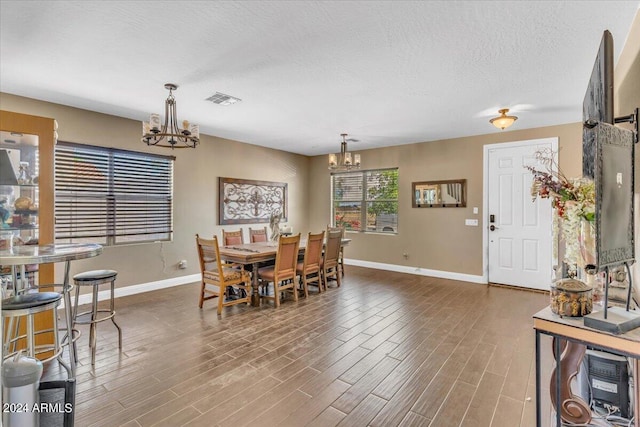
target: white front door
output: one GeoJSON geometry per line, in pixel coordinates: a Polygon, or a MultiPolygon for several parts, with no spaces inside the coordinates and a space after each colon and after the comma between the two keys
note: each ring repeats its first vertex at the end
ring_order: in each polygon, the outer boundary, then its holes
{"type": "Polygon", "coordinates": [[[542,139],[515,143],[497,144],[485,146],[485,164],[487,168],[487,196],[488,200],[485,224],[488,241],[488,281],[494,283],[548,290],[552,279],[552,209],[549,199],[538,199],[533,203],[531,193],[532,173],[524,167],[530,164],[540,169],[535,160],[535,151],[544,148],[557,150],[557,139],[542,139]]]}

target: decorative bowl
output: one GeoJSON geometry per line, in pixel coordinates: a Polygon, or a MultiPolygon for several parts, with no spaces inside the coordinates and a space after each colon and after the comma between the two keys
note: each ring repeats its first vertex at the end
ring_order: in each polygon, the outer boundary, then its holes
{"type": "Polygon", "coordinates": [[[577,317],[581,317],[592,312],[593,302],[592,297],[593,289],[583,282],[575,279],[566,278],[555,281],[551,286],[550,299],[550,306],[552,311],[560,316],[577,317]]]}

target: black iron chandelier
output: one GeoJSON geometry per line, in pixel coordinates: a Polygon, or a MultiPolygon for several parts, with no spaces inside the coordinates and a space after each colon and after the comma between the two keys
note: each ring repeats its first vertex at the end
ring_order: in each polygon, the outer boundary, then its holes
{"type": "Polygon", "coordinates": [[[143,122],[143,134],[142,141],[150,146],[154,146],[174,148],[195,148],[199,143],[199,126],[196,124],[192,124],[185,120],[182,123],[182,130],[178,125],[176,109],[176,102],[172,92],[178,88],[177,84],[168,83],[163,86],[170,91],[169,95],[165,102],[165,109],[164,124],[161,125],[160,114],[151,114],[149,122],[143,122]]]}

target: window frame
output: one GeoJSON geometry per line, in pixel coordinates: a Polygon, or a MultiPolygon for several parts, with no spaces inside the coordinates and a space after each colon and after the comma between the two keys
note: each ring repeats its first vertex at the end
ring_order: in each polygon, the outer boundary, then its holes
{"type": "Polygon", "coordinates": [[[331,172],[330,177],[330,212],[331,218],[330,223],[332,227],[336,227],[336,216],[334,195],[335,195],[334,187],[335,183],[335,177],[340,176],[362,174],[362,197],[358,200],[361,205],[360,218],[360,224],[363,224],[359,230],[345,228],[345,232],[350,233],[380,234],[389,235],[397,235],[399,231],[399,167],[391,167],[385,168],[338,172],[331,172]],[[370,202],[394,202],[397,204],[396,223],[395,231],[366,230],[368,206],[370,202]],[[398,181],[397,186],[398,197],[395,199],[368,199],[367,178],[368,174],[384,172],[385,171],[396,171],[398,181]]]}
{"type": "MultiPolygon", "coordinates": [[[[174,184],[175,156],[171,156],[95,145],[63,141],[58,141],[55,148],[54,161],[55,166],[54,181],[54,211],[57,218],[64,213],[73,215],[78,207],[63,207],[63,203],[80,205],[77,201],[86,198],[95,200],[95,206],[103,202],[104,208],[90,207],[92,214],[99,216],[103,228],[94,235],[81,235],[88,232],[86,228],[78,227],[72,231],[75,222],[82,223],[82,219],[69,220],[64,224],[69,228],[64,234],[60,231],[57,220],[54,229],[54,241],[77,242],[84,242],[95,239],[105,246],[118,246],[150,243],[160,241],[173,241],[174,209],[174,184]],[[104,169],[97,170],[104,175],[97,190],[87,192],[88,195],[77,196],[82,193],[76,189],[82,185],[59,185],[59,178],[62,182],[65,172],[58,173],[58,169],[64,164],[65,159],[58,157],[58,148],[72,153],[75,149],[84,151],[84,156],[93,157],[95,161],[103,160],[104,169]],[[122,178],[123,170],[132,164],[159,162],[159,166],[153,169],[144,169],[140,167],[134,170],[147,172],[137,176],[138,182],[133,180],[118,184],[118,178],[122,178]],[[161,229],[154,231],[141,231],[143,222],[150,222],[164,216],[161,229]],[[153,176],[151,172],[157,172],[160,183],[166,179],[166,184],[160,187],[160,192],[150,192],[149,189],[159,190],[148,183],[153,176]],[[131,220],[132,216],[139,231],[128,232],[126,223],[131,220]],[[146,213],[155,206],[160,210],[153,214],[146,213]],[[117,209],[124,209],[128,216],[121,214],[120,220],[117,209]],[[145,214],[140,216],[138,212],[141,205],[145,214]],[[66,191],[70,194],[65,196],[61,195],[66,191]]],[[[65,166],[76,166],[80,164],[72,161],[65,166]]],[[[65,173],[78,173],[75,169],[65,173]]]]}

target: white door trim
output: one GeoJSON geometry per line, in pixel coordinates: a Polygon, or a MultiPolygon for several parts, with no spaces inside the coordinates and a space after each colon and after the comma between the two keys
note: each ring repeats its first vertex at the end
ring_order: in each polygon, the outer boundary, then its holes
{"type": "Polygon", "coordinates": [[[483,145],[483,197],[482,240],[483,271],[482,276],[484,283],[489,283],[488,276],[489,249],[488,234],[488,216],[489,202],[488,198],[489,182],[488,175],[489,163],[489,158],[488,154],[490,149],[501,148],[513,148],[523,146],[535,145],[545,143],[550,143],[553,151],[558,152],[558,137],[551,137],[549,138],[544,138],[503,143],[487,144],[483,145]]]}

